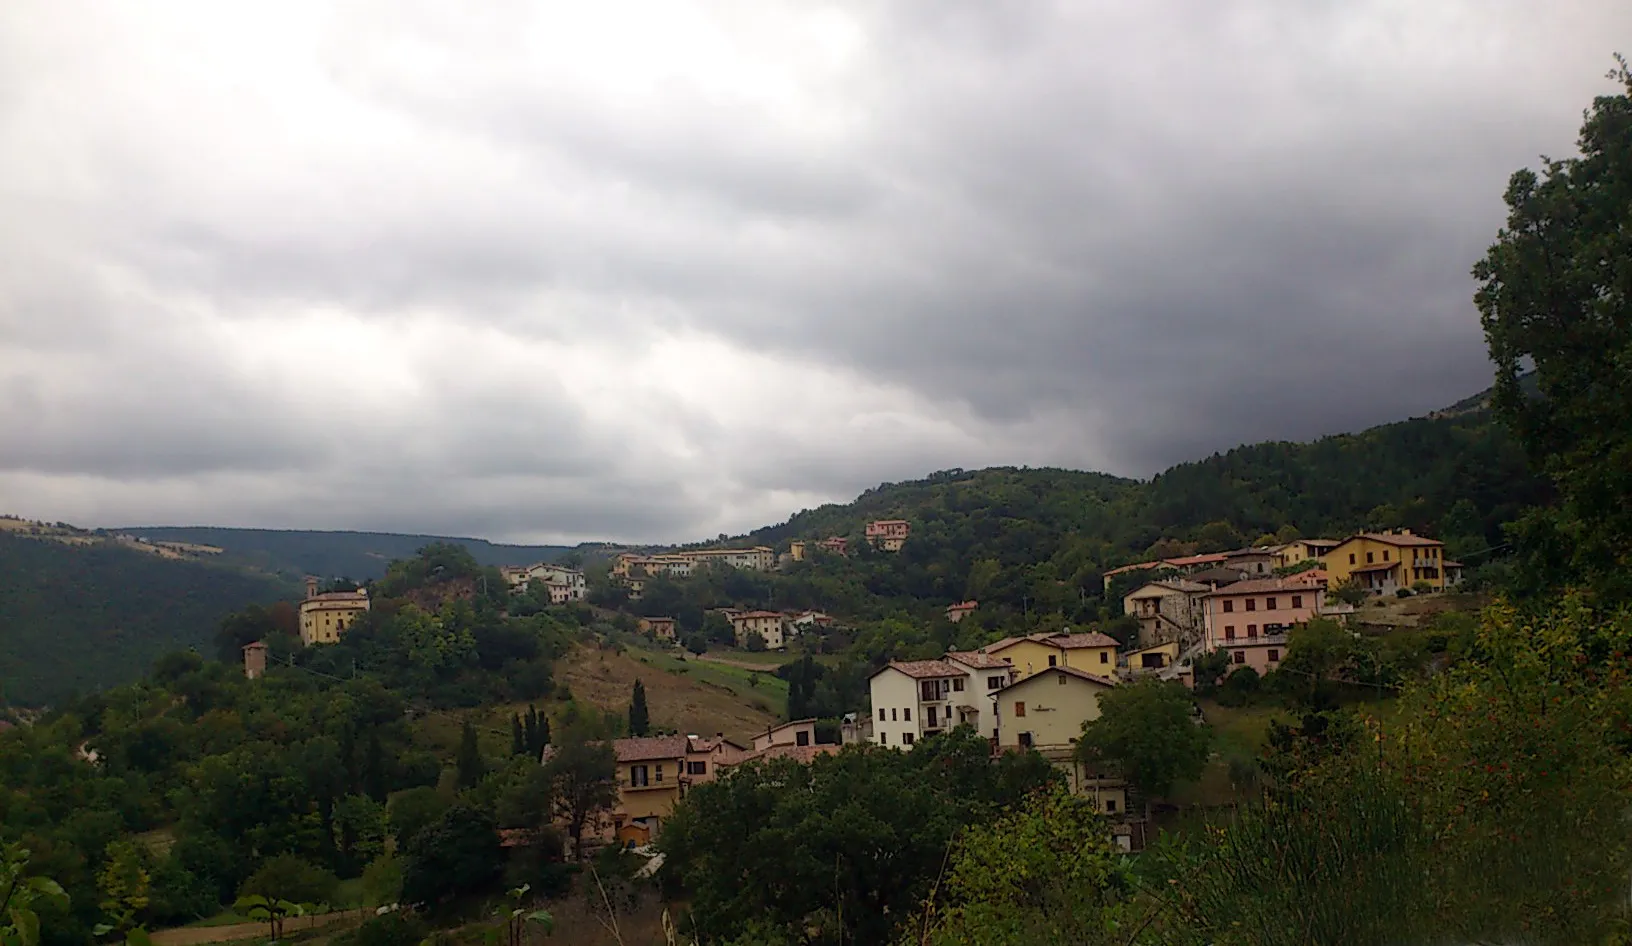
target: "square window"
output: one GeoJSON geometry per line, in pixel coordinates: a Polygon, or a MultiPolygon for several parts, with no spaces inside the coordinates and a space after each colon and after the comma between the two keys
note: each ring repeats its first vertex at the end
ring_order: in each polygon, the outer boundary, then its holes
{"type": "Polygon", "coordinates": [[[1223,612],[1230,613],[1234,610],[1234,601],[1226,598],[1223,602],[1223,612]]]}
{"type": "Polygon", "coordinates": [[[1055,655],[1050,655],[1048,658],[1048,663],[1049,667],[1055,667],[1057,663],[1057,659],[1055,655]]]}
{"type": "Polygon", "coordinates": [[[1109,654],[1105,651],[1101,651],[1099,655],[1101,664],[1107,664],[1109,660],[1109,654]]]}
{"type": "Polygon", "coordinates": [[[988,690],[995,690],[1001,688],[1003,678],[998,676],[987,677],[987,682],[988,690]]]}
{"type": "Polygon", "coordinates": [[[1225,640],[1235,640],[1235,628],[1233,625],[1225,626],[1225,640]]]}
{"type": "Polygon", "coordinates": [[[1014,714],[1017,718],[1026,716],[1026,708],[1024,702],[1016,702],[1014,705],[1014,714]]]}
{"type": "Polygon", "coordinates": [[[1065,685],[1067,681],[1066,675],[1058,675],[1056,679],[1059,685],[1065,685]]]}
{"type": "Polygon", "coordinates": [[[963,678],[954,678],[953,683],[953,692],[962,692],[965,688],[965,682],[963,678]]]}
{"type": "Polygon", "coordinates": [[[1238,664],[1243,664],[1245,661],[1245,655],[1243,651],[1235,651],[1233,654],[1233,663],[1238,664]]]}
{"type": "Polygon", "coordinates": [[[1266,610],[1275,610],[1277,606],[1277,599],[1273,597],[1266,598],[1266,610]]]}
{"type": "Polygon", "coordinates": [[[1115,799],[1105,799],[1105,811],[1108,813],[1115,813],[1117,810],[1117,803],[1115,799]]]}
{"type": "Polygon", "coordinates": [[[1278,649],[1269,649],[1267,653],[1267,658],[1269,662],[1274,663],[1279,661],[1279,653],[1278,649]]]}
{"type": "Polygon", "coordinates": [[[810,743],[810,733],[804,729],[796,733],[796,745],[801,746],[808,746],[810,743]]]}
{"type": "Polygon", "coordinates": [[[690,775],[706,775],[706,762],[687,762],[687,773],[690,775]]]}
{"type": "Polygon", "coordinates": [[[902,738],[903,745],[913,745],[914,741],[914,734],[910,733],[903,733],[902,738]]]}
{"type": "Polygon", "coordinates": [[[1291,599],[1291,606],[1295,609],[1303,607],[1301,595],[1293,595],[1291,599]]]}
{"type": "Polygon", "coordinates": [[[1256,610],[1256,599],[1248,598],[1246,601],[1246,611],[1252,612],[1256,610]]]}

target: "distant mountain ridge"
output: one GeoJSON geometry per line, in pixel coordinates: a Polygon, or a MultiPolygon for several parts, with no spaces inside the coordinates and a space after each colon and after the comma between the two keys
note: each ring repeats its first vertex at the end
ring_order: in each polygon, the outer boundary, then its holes
{"type": "Polygon", "coordinates": [[[520,565],[556,560],[574,549],[568,546],[499,544],[476,538],[352,531],[286,530],[210,527],[139,526],[114,530],[157,541],[193,543],[221,548],[224,561],[293,578],[308,574],[327,578],[343,576],[362,581],[380,578],[391,560],[410,558],[419,548],[434,542],[450,542],[464,545],[483,566],[520,565]]]}
{"type": "Polygon", "coordinates": [[[165,558],[116,544],[68,544],[0,533],[0,701],[28,705],[57,700],[74,691],[89,691],[129,682],[142,676],[158,656],[171,651],[195,648],[206,651],[221,617],[249,605],[298,597],[296,585],[272,576],[208,562],[165,558]]]}

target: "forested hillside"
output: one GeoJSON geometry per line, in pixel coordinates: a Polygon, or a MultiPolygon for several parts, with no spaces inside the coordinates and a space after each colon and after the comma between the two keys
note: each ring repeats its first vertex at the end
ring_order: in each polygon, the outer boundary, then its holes
{"type": "Polygon", "coordinates": [[[481,565],[520,565],[556,559],[572,550],[568,547],[504,545],[476,539],[371,532],[144,526],[118,529],[154,540],[198,543],[223,548],[223,560],[297,578],[306,574],[328,577],[347,576],[361,581],[381,577],[390,561],[410,558],[422,547],[439,541],[452,541],[464,545],[481,565]]]}
{"type": "Polygon", "coordinates": [[[0,700],[28,704],[57,700],[72,691],[88,691],[140,679],[157,656],[177,650],[207,647],[222,616],[246,605],[296,596],[294,585],[268,576],[207,564],[171,561],[112,545],[76,546],[0,535],[0,700]]]}
{"type": "Polygon", "coordinates": [[[1307,443],[1262,443],[1174,467],[1146,482],[1064,470],[1005,468],[943,471],[920,481],[881,485],[847,505],[830,505],[798,513],[787,522],[750,533],[745,539],[772,544],[837,535],[859,540],[867,520],[904,517],[914,528],[902,558],[935,571],[940,597],[979,593],[967,578],[977,562],[988,561],[1003,569],[1052,563],[1056,578],[1088,585],[1100,570],[1151,555],[1228,549],[1272,535],[1337,536],[1363,528],[1406,527],[1445,538],[1455,555],[1474,554],[1501,543],[1501,526],[1525,507],[1548,501],[1547,486],[1529,471],[1521,448],[1485,411],[1452,417],[1415,419],[1307,443]]]}

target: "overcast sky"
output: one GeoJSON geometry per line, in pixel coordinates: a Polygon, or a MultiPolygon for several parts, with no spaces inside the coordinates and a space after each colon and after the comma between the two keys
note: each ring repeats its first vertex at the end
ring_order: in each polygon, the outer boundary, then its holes
{"type": "Polygon", "coordinates": [[[1309,438],[1425,413],[1490,383],[1468,270],[1501,225],[1506,176],[1543,153],[1564,156],[1617,48],[1632,48],[1632,5],[1622,0],[918,0],[678,2],[104,2],[13,0],[0,4],[0,511],[91,525],[196,524],[433,532],[518,541],[680,541],[745,530],[874,485],[952,467],[1059,465],[1140,476],[1247,441],[1309,438]]]}

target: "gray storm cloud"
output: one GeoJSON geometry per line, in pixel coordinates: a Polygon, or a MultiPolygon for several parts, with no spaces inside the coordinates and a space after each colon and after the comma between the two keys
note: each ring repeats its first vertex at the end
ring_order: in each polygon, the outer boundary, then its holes
{"type": "Polygon", "coordinates": [[[491,3],[479,7],[356,0],[273,4],[13,4],[0,7],[0,510],[94,524],[183,523],[446,532],[515,540],[686,540],[749,528],[878,483],[952,466],[1056,464],[1136,475],[1248,440],[1308,437],[1424,413],[1489,383],[1467,270],[1500,226],[1506,175],[1571,147],[1581,108],[1602,91],[1613,37],[1632,35],[1632,8],[1615,0],[1067,3],[491,3]]]}

